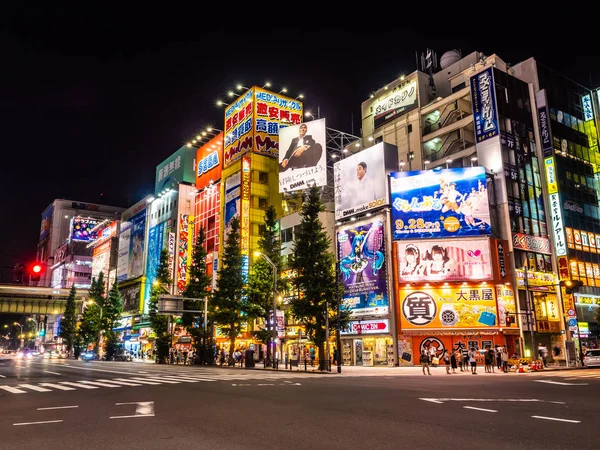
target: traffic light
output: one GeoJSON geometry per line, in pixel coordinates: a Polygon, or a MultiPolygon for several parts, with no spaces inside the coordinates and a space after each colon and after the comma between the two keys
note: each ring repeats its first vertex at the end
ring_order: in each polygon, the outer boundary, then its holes
{"type": "Polygon", "coordinates": [[[567,294],[571,294],[575,293],[579,291],[579,288],[583,286],[583,282],[580,280],[574,280],[570,279],[568,280],[563,280],[559,283],[561,287],[565,287],[565,290],[567,294]]]}
{"type": "Polygon", "coordinates": [[[28,271],[30,275],[30,280],[33,282],[37,282],[40,280],[40,276],[44,273],[45,269],[45,264],[39,262],[35,262],[30,265],[28,271]]]}
{"type": "Polygon", "coordinates": [[[506,317],[506,326],[509,327],[516,323],[516,316],[513,314],[507,314],[506,317]]]}

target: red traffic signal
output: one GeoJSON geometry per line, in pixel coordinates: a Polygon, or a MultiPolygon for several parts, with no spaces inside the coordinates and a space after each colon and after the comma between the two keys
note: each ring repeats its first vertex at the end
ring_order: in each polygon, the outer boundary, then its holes
{"type": "Polygon", "coordinates": [[[41,265],[40,264],[36,264],[32,266],[32,272],[36,274],[40,274],[42,271],[43,270],[41,265]]]}
{"type": "Polygon", "coordinates": [[[41,275],[45,270],[46,269],[46,265],[42,263],[36,262],[37,263],[33,263],[28,267],[28,271],[30,275],[31,279],[31,281],[39,281],[41,275]]]}

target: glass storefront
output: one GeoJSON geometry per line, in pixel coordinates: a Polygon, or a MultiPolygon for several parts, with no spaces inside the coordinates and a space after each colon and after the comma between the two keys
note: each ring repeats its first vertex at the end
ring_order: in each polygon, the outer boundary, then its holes
{"type": "Polygon", "coordinates": [[[364,337],[346,338],[342,339],[342,359],[343,365],[358,366],[393,366],[393,341],[391,336],[384,337],[364,337]]]}

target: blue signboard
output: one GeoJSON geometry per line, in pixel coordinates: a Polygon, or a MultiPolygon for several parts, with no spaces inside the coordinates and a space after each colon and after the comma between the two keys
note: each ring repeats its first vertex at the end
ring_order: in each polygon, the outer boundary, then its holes
{"type": "Polygon", "coordinates": [[[496,106],[495,91],[495,87],[493,73],[493,67],[489,68],[470,78],[472,103],[476,138],[476,142],[480,143],[499,134],[498,114],[496,106]]]}
{"type": "Polygon", "coordinates": [[[390,177],[390,188],[392,208],[393,234],[394,239],[417,239],[426,238],[479,236],[491,234],[491,227],[485,168],[481,167],[459,168],[404,172],[391,172],[390,177]]]}
{"type": "Polygon", "coordinates": [[[165,242],[168,236],[167,222],[165,221],[153,227],[149,230],[146,275],[146,286],[144,299],[149,299],[150,295],[150,290],[153,282],[156,278],[157,270],[160,260],[161,252],[165,246],[165,242]]]}

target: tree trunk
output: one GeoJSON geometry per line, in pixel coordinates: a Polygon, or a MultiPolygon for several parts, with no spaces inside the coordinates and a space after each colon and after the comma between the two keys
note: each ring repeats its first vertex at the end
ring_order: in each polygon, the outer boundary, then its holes
{"type": "Polygon", "coordinates": [[[318,344],[319,365],[319,370],[323,371],[326,370],[326,364],[327,356],[325,353],[325,344],[322,342],[318,344]]]}
{"type": "MultiPolygon", "coordinates": [[[[272,346],[271,342],[271,338],[269,337],[266,341],[266,359],[267,361],[271,361],[271,346],[272,346]]],[[[270,321],[267,319],[265,323],[266,323],[266,327],[269,332],[269,336],[272,336],[271,327],[270,321]]]]}
{"type": "MultiPolygon", "coordinates": [[[[230,345],[228,363],[229,366],[234,366],[235,362],[233,356],[235,344],[236,334],[232,333],[231,333],[229,337],[230,337],[230,345]]],[[[232,326],[232,329],[236,328],[232,326]]]]}

